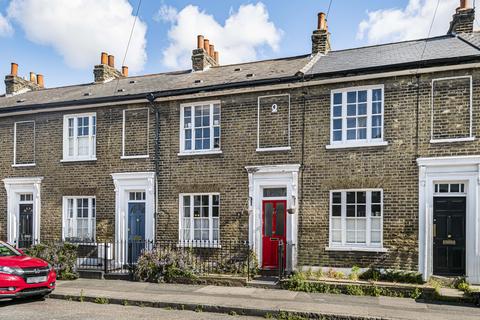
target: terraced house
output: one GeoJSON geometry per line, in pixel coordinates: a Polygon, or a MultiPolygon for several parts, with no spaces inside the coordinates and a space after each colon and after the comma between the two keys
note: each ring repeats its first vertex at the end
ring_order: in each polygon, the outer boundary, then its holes
{"type": "MultiPolygon", "coordinates": [[[[219,55],[208,40],[199,35],[197,48],[192,53],[192,70],[132,77],[128,77],[128,69],[115,70],[113,57],[102,53],[101,64],[95,66],[93,83],[57,88],[43,88],[43,76],[32,74],[30,81],[18,77],[16,64],[5,79],[7,92],[0,100],[0,171],[5,187],[0,193],[0,237],[23,246],[39,241],[60,239],[99,242],[127,242],[133,240],[177,241],[182,245],[206,247],[213,252],[222,250],[222,244],[232,240],[247,241],[258,257],[262,269],[277,269],[282,262],[288,271],[303,268],[350,268],[356,266],[418,270],[424,275],[465,275],[470,283],[480,283],[480,145],[476,136],[480,127],[480,34],[473,32],[474,10],[461,1],[445,36],[337,51],[331,50],[330,36],[324,14],[319,15],[317,28],[312,35],[312,52],[302,56],[232,65],[219,65],[219,55]],[[278,258],[280,242],[284,244],[283,262],[278,258]]],[[[110,258],[124,260],[130,255],[127,247],[118,249],[110,258]]]]}

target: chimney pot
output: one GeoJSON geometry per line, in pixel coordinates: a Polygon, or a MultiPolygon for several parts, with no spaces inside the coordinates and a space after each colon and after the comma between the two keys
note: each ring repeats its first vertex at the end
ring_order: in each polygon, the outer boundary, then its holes
{"type": "Polygon", "coordinates": [[[215,49],[213,44],[212,43],[209,47],[209,54],[211,57],[215,57],[214,56],[215,49]]]}
{"type": "Polygon", "coordinates": [[[44,88],[44,79],[43,75],[39,74],[37,76],[37,83],[39,87],[44,88]]]}
{"type": "Polygon", "coordinates": [[[204,50],[208,53],[206,54],[211,54],[209,53],[210,47],[209,41],[208,39],[204,39],[204,50]]]}
{"type": "Polygon", "coordinates": [[[108,64],[110,67],[114,67],[114,56],[112,55],[108,55],[108,64]]]}
{"type": "Polygon", "coordinates": [[[325,13],[321,12],[319,13],[318,14],[318,24],[317,29],[320,30],[327,30],[327,26],[326,17],[325,13]]]}
{"type": "Polygon", "coordinates": [[[124,77],[128,77],[128,66],[122,66],[122,74],[124,77]]]}
{"type": "Polygon", "coordinates": [[[220,52],[216,51],[214,53],[214,59],[217,63],[218,65],[219,63],[219,53],[220,52]]]}
{"type": "Polygon", "coordinates": [[[466,0],[460,0],[460,4],[459,9],[467,9],[468,7],[468,1],[466,0]]]}
{"type": "Polygon", "coordinates": [[[11,70],[10,74],[14,76],[17,76],[18,74],[18,64],[16,63],[11,63],[11,70]]]}
{"type": "Polygon", "coordinates": [[[106,52],[102,52],[101,55],[101,64],[106,64],[104,65],[108,64],[108,54],[106,52]]]}
{"type": "Polygon", "coordinates": [[[197,38],[197,48],[199,49],[203,49],[204,47],[204,36],[202,35],[198,35],[197,38]]]}
{"type": "Polygon", "coordinates": [[[36,83],[36,76],[34,72],[30,72],[30,82],[36,83]]]}

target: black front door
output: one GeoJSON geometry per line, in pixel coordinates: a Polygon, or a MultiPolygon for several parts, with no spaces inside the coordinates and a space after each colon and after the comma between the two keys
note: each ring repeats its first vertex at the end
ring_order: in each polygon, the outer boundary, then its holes
{"type": "Polygon", "coordinates": [[[466,197],[434,197],[433,228],[433,272],[435,275],[450,276],[461,276],[465,275],[465,237],[466,229],[465,225],[466,217],[466,197]]]}
{"type": "Polygon", "coordinates": [[[33,245],[33,204],[19,204],[19,236],[18,247],[23,248],[27,248],[33,245]]]}

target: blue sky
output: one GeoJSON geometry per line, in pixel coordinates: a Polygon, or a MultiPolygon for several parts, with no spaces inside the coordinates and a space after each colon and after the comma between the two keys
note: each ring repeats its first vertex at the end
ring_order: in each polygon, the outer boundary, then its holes
{"type": "MultiPolygon", "coordinates": [[[[220,50],[220,56],[229,62],[290,56],[309,53],[311,49],[311,34],[316,25],[316,12],[327,10],[329,0],[269,0],[255,1],[235,0],[231,1],[209,0],[165,0],[161,1],[143,0],[136,25],[131,48],[127,56],[127,63],[131,68],[131,74],[146,74],[188,68],[188,56],[199,29],[210,32],[220,50]],[[230,24],[225,27],[225,21],[230,18],[230,24]],[[190,26],[192,20],[197,21],[190,26]]],[[[44,74],[47,87],[92,82],[93,64],[98,62],[101,50],[107,50],[115,53],[117,66],[120,66],[133,21],[138,0],[77,0],[84,3],[82,7],[74,8],[63,0],[0,0],[0,75],[9,74],[10,62],[16,61],[20,66],[20,75],[27,75],[30,70],[44,74]],[[110,12],[119,13],[109,18],[110,12]]],[[[436,5],[436,0],[333,0],[328,22],[333,49],[343,49],[384,42],[426,37],[433,13],[432,6],[436,5]]],[[[437,16],[433,34],[443,34],[446,30],[458,0],[443,0],[437,16]]],[[[4,92],[3,80],[0,86],[0,93],[4,92]]]]}

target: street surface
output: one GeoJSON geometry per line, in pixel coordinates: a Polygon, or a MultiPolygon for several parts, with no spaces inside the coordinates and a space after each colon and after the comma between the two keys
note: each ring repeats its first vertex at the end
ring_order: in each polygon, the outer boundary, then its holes
{"type": "Polygon", "coordinates": [[[42,300],[29,300],[7,301],[0,301],[0,319],[11,320],[131,320],[129,319],[140,320],[146,319],[153,320],[219,320],[223,319],[240,320],[258,320],[263,318],[239,316],[201,312],[172,310],[154,308],[131,306],[125,306],[109,304],[100,304],[84,302],[79,302],[51,299],[42,300]]]}

